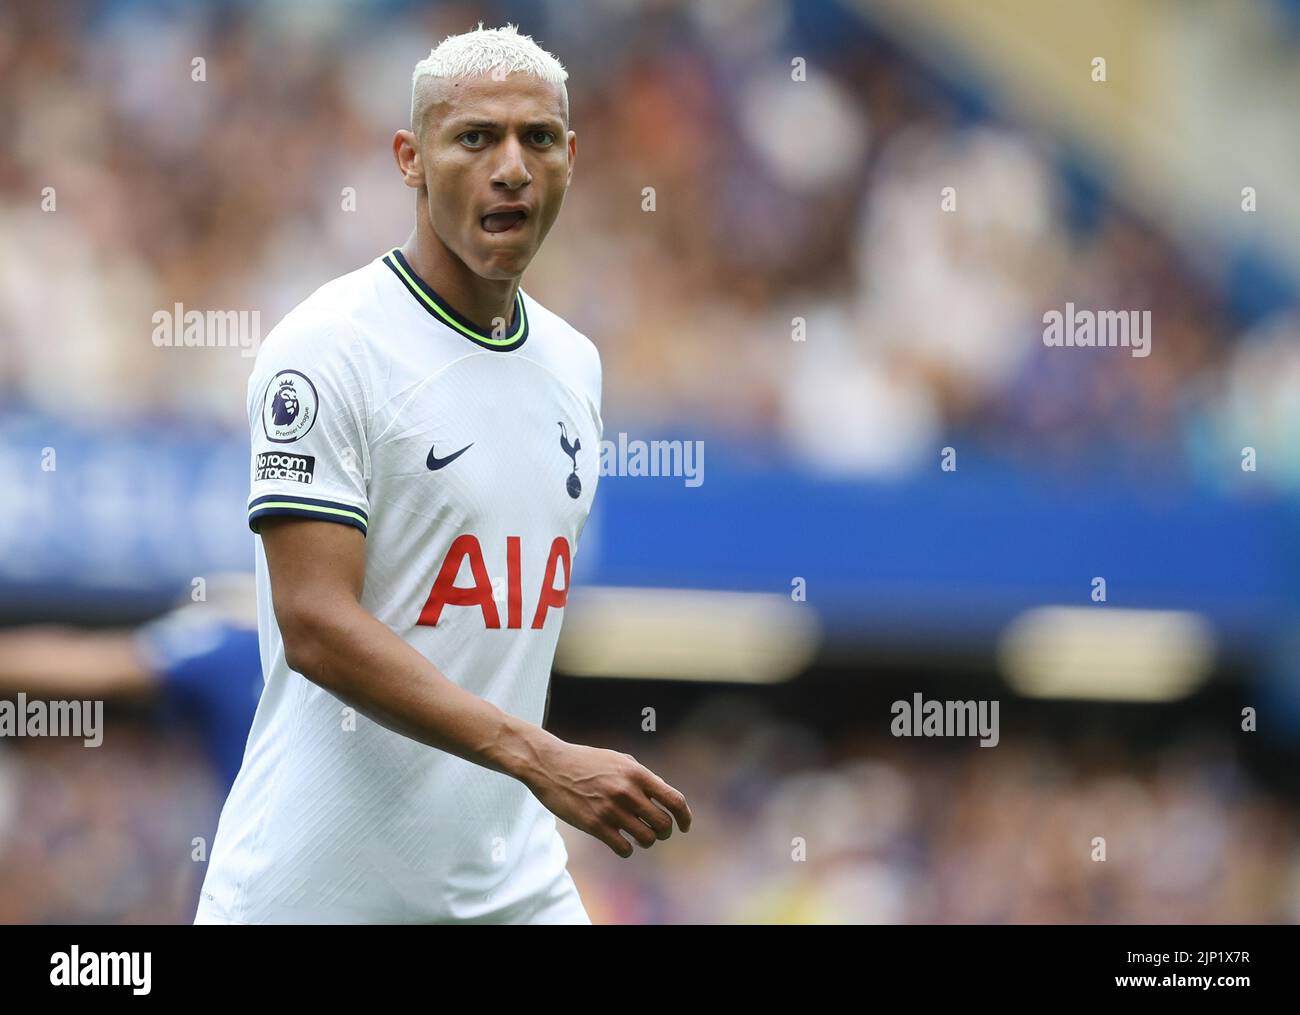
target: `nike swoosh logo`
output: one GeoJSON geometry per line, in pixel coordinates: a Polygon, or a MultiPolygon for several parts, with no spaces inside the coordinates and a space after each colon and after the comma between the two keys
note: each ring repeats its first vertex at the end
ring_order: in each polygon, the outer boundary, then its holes
{"type": "Polygon", "coordinates": [[[444,458],[440,459],[436,458],[434,454],[434,448],[431,446],[426,462],[428,469],[434,471],[441,469],[455,460],[474,445],[471,443],[458,451],[444,458]]]}

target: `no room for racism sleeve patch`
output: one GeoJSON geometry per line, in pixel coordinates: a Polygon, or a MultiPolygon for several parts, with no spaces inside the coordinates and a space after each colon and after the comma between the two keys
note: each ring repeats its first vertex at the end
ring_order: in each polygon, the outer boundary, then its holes
{"type": "Polygon", "coordinates": [[[286,452],[264,452],[256,455],[254,474],[254,481],[273,480],[283,480],[311,484],[314,477],[316,461],[315,456],[294,454],[286,452]]]}

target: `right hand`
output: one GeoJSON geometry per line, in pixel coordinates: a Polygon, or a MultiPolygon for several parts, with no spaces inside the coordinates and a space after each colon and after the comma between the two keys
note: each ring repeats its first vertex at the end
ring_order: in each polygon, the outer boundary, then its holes
{"type": "Polygon", "coordinates": [[[684,796],[628,754],[569,743],[556,739],[546,749],[541,773],[528,787],[545,807],[568,824],[601,840],[623,859],[631,856],[635,850],[619,832],[626,830],[643,849],[671,836],[674,816],[682,832],[690,831],[691,813],[684,796]]]}

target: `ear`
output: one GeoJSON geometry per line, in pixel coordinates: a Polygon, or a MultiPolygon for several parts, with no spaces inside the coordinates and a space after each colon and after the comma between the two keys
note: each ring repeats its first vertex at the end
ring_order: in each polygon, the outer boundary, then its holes
{"type": "Polygon", "coordinates": [[[423,184],[423,173],[417,138],[412,131],[404,129],[396,131],[393,139],[392,146],[397,165],[406,186],[416,188],[423,184]]]}
{"type": "Polygon", "coordinates": [[[574,165],[576,158],[576,133],[570,129],[567,136],[567,140],[569,160],[568,174],[566,180],[566,189],[572,180],[574,165]]]}

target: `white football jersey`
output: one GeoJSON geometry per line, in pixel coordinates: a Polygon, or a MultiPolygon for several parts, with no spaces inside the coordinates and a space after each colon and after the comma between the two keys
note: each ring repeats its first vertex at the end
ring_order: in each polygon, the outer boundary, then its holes
{"type": "MultiPolygon", "coordinates": [[[[364,607],[459,685],[534,725],[542,722],[574,556],[598,480],[601,367],[592,342],[519,289],[510,326],[487,334],[449,307],[396,250],[323,286],[288,314],[261,345],[247,391],[253,453],[249,527],[271,514],[330,520],[365,533],[364,607]]],[[[195,922],[590,922],[566,868],[567,854],[553,817],[521,782],[395,733],[360,714],[286,665],[261,539],[255,539],[259,637],[265,683],[238,776],[222,811],[195,922]]]]}

